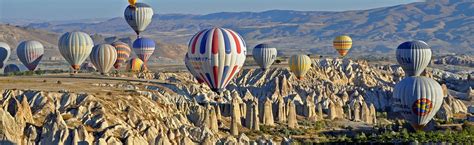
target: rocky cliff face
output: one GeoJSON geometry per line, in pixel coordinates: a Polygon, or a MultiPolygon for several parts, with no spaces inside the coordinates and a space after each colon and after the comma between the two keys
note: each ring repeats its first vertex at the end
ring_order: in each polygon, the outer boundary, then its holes
{"type": "Polygon", "coordinates": [[[474,67],[474,60],[473,58],[466,55],[449,55],[451,56],[447,56],[435,59],[434,62],[436,64],[441,64],[448,65],[446,64],[453,65],[460,65],[474,67]]]}
{"type": "MultiPolygon", "coordinates": [[[[399,67],[393,66],[372,67],[364,61],[357,61],[334,59],[314,60],[313,65],[305,80],[297,80],[287,69],[251,70],[242,70],[221,96],[216,94],[203,84],[197,84],[188,73],[159,73],[152,75],[159,83],[146,83],[142,85],[125,83],[111,84],[94,84],[93,87],[103,87],[105,92],[110,88],[119,88],[125,92],[96,93],[87,94],[83,93],[55,92],[27,90],[0,90],[0,115],[1,119],[0,130],[2,142],[25,144],[188,144],[242,144],[254,142],[265,143],[280,143],[285,144],[291,142],[292,138],[276,138],[248,133],[260,130],[261,125],[270,126],[283,126],[293,129],[305,127],[301,120],[315,121],[322,120],[344,120],[364,123],[369,125],[378,123],[377,112],[392,112],[397,110],[391,105],[393,85],[404,76],[399,67]]],[[[440,119],[448,118],[457,113],[466,113],[467,108],[458,98],[457,94],[450,94],[445,100],[442,110],[437,114],[440,119]]],[[[455,82],[444,71],[428,73],[434,78],[445,83],[448,90],[457,89],[453,83],[462,84],[468,82],[462,79],[455,82]]]]}

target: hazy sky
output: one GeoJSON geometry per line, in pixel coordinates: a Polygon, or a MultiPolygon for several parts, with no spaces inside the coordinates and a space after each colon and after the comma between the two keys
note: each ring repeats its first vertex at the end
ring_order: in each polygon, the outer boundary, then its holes
{"type": "MultiPolygon", "coordinates": [[[[261,11],[277,9],[284,10],[322,11],[339,11],[350,10],[367,9],[379,7],[390,6],[407,3],[415,2],[421,0],[137,0],[140,2],[144,2],[149,4],[153,7],[155,12],[160,14],[169,13],[206,14],[216,12],[256,11],[261,11]]],[[[128,0],[0,0],[0,18],[34,19],[49,20],[69,20],[95,18],[109,18],[123,16],[123,10],[128,4],[128,0]]]]}

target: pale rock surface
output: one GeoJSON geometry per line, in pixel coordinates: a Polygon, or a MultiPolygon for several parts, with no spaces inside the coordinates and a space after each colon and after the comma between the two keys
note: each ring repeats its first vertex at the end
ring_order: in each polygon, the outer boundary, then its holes
{"type": "Polygon", "coordinates": [[[287,119],[286,106],[285,107],[286,104],[282,96],[279,96],[276,104],[274,108],[274,114],[276,114],[275,119],[279,122],[281,123],[286,122],[287,119]]]}
{"type": "Polygon", "coordinates": [[[234,96],[232,100],[231,109],[231,122],[230,129],[231,135],[236,136],[239,134],[239,126],[241,125],[240,120],[240,104],[237,100],[237,99],[235,98],[239,96],[234,96]]]}
{"type": "Polygon", "coordinates": [[[291,128],[298,128],[298,124],[296,116],[296,107],[293,101],[289,101],[287,106],[288,110],[288,127],[291,128]]]}
{"type": "Polygon", "coordinates": [[[246,104],[247,108],[247,112],[245,120],[245,126],[250,129],[252,130],[256,130],[256,131],[260,130],[259,128],[260,124],[259,122],[258,107],[258,103],[257,99],[252,99],[254,100],[248,100],[246,104]]]}
{"type": "Polygon", "coordinates": [[[262,110],[260,111],[261,113],[260,117],[261,115],[262,124],[265,125],[270,126],[274,126],[274,120],[273,113],[272,109],[273,109],[272,105],[272,101],[268,98],[266,98],[263,104],[262,110]]]}

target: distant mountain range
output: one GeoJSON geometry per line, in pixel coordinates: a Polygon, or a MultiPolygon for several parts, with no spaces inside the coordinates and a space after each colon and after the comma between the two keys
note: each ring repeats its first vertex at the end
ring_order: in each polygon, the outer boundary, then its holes
{"type": "MultiPolygon", "coordinates": [[[[253,48],[256,44],[264,42],[269,43],[277,47],[281,53],[289,54],[298,53],[327,54],[337,55],[332,48],[332,40],[335,36],[345,34],[349,35],[353,38],[354,44],[349,56],[362,55],[369,55],[392,54],[398,45],[404,41],[416,39],[423,40],[429,43],[436,54],[445,53],[455,53],[474,54],[474,0],[442,0],[438,1],[430,0],[425,2],[418,2],[409,4],[366,10],[335,12],[305,11],[274,10],[262,12],[226,12],[203,15],[179,14],[172,14],[154,15],[153,21],[144,34],[148,37],[158,39],[165,43],[171,43],[179,45],[179,51],[173,47],[166,48],[177,53],[171,57],[183,56],[187,42],[193,34],[202,29],[212,27],[224,27],[232,29],[241,34],[247,42],[249,49],[253,48]]],[[[118,17],[99,22],[51,23],[31,23],[26,27],[61,33],[68,31],[78,30],[90,33],[98,33],[106,37],[112,36],[133,38],[134,33],[122,17],[118,17]]]]}

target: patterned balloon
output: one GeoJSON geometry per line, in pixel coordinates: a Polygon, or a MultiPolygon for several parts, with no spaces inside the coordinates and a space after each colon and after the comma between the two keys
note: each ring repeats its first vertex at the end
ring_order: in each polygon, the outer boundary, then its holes
{"type": "Polygon", "coordinates": [[[3,42],[0,42],[0,68],[3,68],[5,64],[8,60],[10,56],[11,52],[9,45],[3,42]]]}
{"type": "Polygon", "coordinates": [[[29,41],[24,41],[19,44],[17,48],[17,55],[19,59],[30,71],[34,71],[38,65],[42,58],[44,53],[44,48],[42,44],[40,42],[31,40],[29,41]]]}
{"type": "Polygon", "coordinates": [[[351,49],[352,45],[352,40],[349,36],[345,35],[340,35],[342,36],[337,36],[333,41],[333,45],[334,47],[342,57],[346,56],[350,49],[351,49]]]}
{"type": "Polygon", "coordinates": [[[245,61],[247,50],[245,42],[239,34],[229,29],[221,28],[213,28],[202,30],[192,37],[189,43],[188,51],[189,59],[193,62],[192,64],[198,74],[211,89],[212,91],[220,93],[225,90],[225,87],[229,84],[231,80],[240,70],[243,66],[245,61]]]}
{"type": "Polygon", "coordinates": [[[418,76],[410,76],[412,77],[407,77],[398,83],[395,87],[393,92],[393,96],[395,100],[394,104],[399,104],[399,106],[396,106],[398,111],[402,114],[405,119],[413,125],[416,129],[420,129],[428,123],[434,116],[440,108],[443,102],[443,92],[441,87],[438,82],[432,79],[426,77],[418,76]]]}
{"type": "Polygon", "coordinates": [[[274,47],[272,47],[267,44],[258,44],[253,50],[253,57],[257,64],[264,70],[268,69],[273,63],[276,59],[277,55],[277,49],[274,47]]]}
{"type": "Polygon", "coordinates": [[[124,14],[125,19],[130,26],[137,34],[138,35],[145,30],[147,26],[151,23],[153,15],[154,15],[153,9],[148,5],[143,3],[135,3],[135,5],[130,5],[125,9],[124,14]]]}
{"type": "Polygon", "coordinates": [[[141,59],[137,58],[134,58],[130,59],[127,63],[126,70],[130,72],[138,72],[143,71],[144,67],[144,63],[141,59]]]}
{"type": "Polygon", "coordinates": [[[145,67],[146,67],[148,60],[152,55],[155,49],[155,44],[154,40],[147,38],[139,38],[134,41],[133,46],[135,52],[138,57],[139,58],[144,61],[144,63],[145,67]]]}
{"type": "Polygon", "coordinates": [[[117,52],[117,59],[115,63],[114,64],[115,69],[119,69],[123,63],[124,64],[127,61],[130,56],[131,52],[131,48],[125,43],[121,42],[115,42],[111,45],[114,46],[117,52]]]}
{"type": "Polygon", "coordinates": [[[93,41],[89,35],[85,33],[81,32],[67,32],[60,37],[58,45],[61,54],[69,63],[75,71],[79,70],[81,65],[89,56],[91,52],[94,45],[93,41]]]}
{"type": "Polygon", "coordinates": [[[113,66],[113,65],[116,61],[117,57],[117,52],[113,46],[108,44],[100,44],[95,46],[94,46],[90,55],[90,59],[91,61],[100,73],[103,74],[108,73],[113,66]]]}
{"type": "Polygon", "coordinates": [[[185,63],[185,65],[189,72],[197,79],[198,83],[202,83],[204,82],[200,75],[199,74],[195,69],[193,63],[196,63],[190,59],[189,58],[188,54],[186,53],[184,61],[185,63]]]}
{"type": "Polygon", "coordinates": [[[289,62],[290,71],[294,73],[299,80],[302,80],[308,71],[311,67],[311,63],[312,63],[310,58],[306,55],[294,55],[290,57],[289,62]]]}
{"type": "Polygon", "coordinates": [[[403,43],[399,45],[396,51],[396,57],[398,62],[401,66],[405,72],[407,76],[419,76],[424,70],[427,67],[431,60],[432,53],[430,47],[425,42],[417,40],[413,41],[408,41],[403,43]]]}

